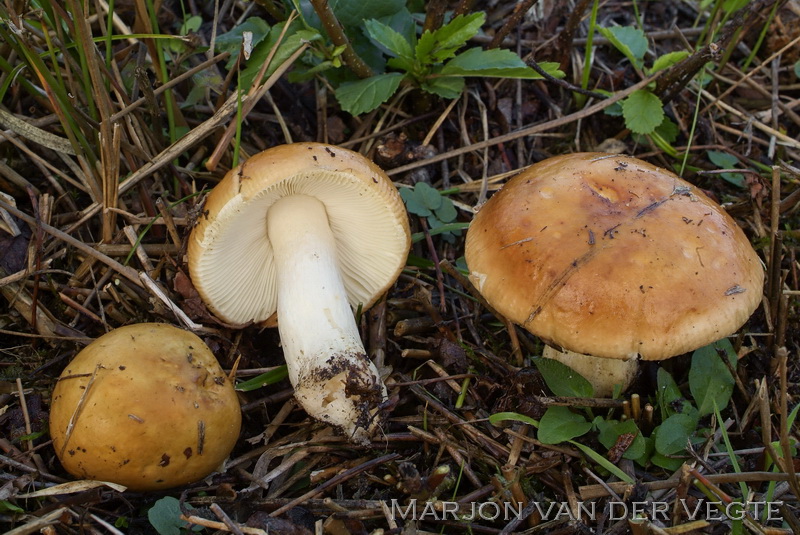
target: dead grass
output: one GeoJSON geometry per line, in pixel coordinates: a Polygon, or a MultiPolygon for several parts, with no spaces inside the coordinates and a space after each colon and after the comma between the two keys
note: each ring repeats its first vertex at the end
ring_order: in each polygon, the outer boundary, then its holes
{"type": "MultiPolygon", "coordinates": [[[[753,501],[763,500],[771,482],[784,524],[751,518],[742,529],[754,533],[799,533],[797,464],[790,454],[772,471],[765,468],[765,456],[789,451],[798,433],[786,423],[798,395],[800,192],[800,81],[794,70],[800,48],[800,5],[796,0],[751,2],[725,25],[723,10],[697,11],[697,2],[635,1],[653,51],[697,50],[683,63],[649,77],[636,71],[597,36],[588,89],[613,91],[613,97],[575,106],[583,68],[590,1],[540,3],[544,13],[537,19],[515,19],[510,1],[474,8],[487,10],[490,32],[503,32],[502,45],[538,59],[561,61],[565,81],[470,80],[462,98],[446,103],[409,90],[374,112],[355,118],[341,112],[323,78],[295,85],[285,78],[302,49],[239,101],[223,54],[203,51],[213,35],[232,29],[247,13],[272,21],[280,10],[268,0],[254,4],[239,2],[185,2],[186,13],[203,17],[200,32],[178,36],[183,17],[179,2],[116,1],[113,20],[103,0],[32,3],[6,0],[0,6],[0,208],[0,525],[11,533],[153,533],[146,511],[162,496],[175,496],[196,508],[185,513],[208,532],[269,533],[730,533],[730,523],[690,519],[676,507],[682,498],[697,503],[700,480],[708,499],[736,500],[743,482],[753,501]],[[546,156],[583,150],[619,150],[673,169],[683,163],[646,139],[636,143],[621,120],[603,111],[645,85],[654,87],[680,131],[674,149],[686,157],[684,176],[722,202],[748,234],[764,262],[768,279],[762,306],[733,341],[740,356],[738,389],[722,416],[742,469],[732,468],[716,422],[708,422],[712,436],[687,452],[685,465],[675,473],[622,460],[617,465],[638,483],[619,482],[573,445],[543,445],[527,425],[492,426],[486,419],[493,413],[516,410],[537,418],[548,405],[588,406],[617,415],[626,410],[622,401],[559,399],[548,394],[526,358],[541,351],[539,340],[497,319],[453,266],[463,254],[463,237],[451,243],[431,235],[413,246],[413,261],[384,301],[363,315],[362,325],[369,352],[392,367],[387,425],[370,447],[353,446],[309,419],[295,405],[287,382],[240,394],[245,420],[239,443],[224,470],[203,482],[166,493],[138,494],[89,485],[46,496],[23,497],[72,479],[60,467],[46,433],[50,391],[60,371],[82,346],[110,329],[137,321],[165,322],[196,330],[223,364],[244,379],[283,362],[277,333],[253,326],[236,330],[217,321],[204,307],[189,280],[184,255],[187,236],[204,195],[238,159],[283,142],[309,140],[339,144],[370,156],[401,184],[426,180],[440,190],[460,188],[453,197],[462,222],[511,175],[546,156]],[[430,514],[413,527],[390,510],[391,500],[425,499],[441,492],[439,499],[463,504],[529,502],[527,519],[459,521],[452,515],[430,514]],[[669,522],[609,517],[609,500],[670,504],[669,522]],[[705,154],[710,149],[734,156],[746,181],[742,188],[723,180],[705,154]],[[533,503],[566,503],[566,511],[556,519],[540,518],[533,503]],[[719,66],[700,91],[694,79],[709,60],[719,66]],[[597,518],[570,519],[582,502],[596,504],[597,518]],[[238,107],[243,115],[241,143],[236,145],[234,122],[238,107]],[[181,106],[204,83],[209,88],[197,102],[181,106]]],[[[633,24],[632,3],[613,0],[600,3],[598,21],[633,24]]],[[[653,401],[655,367],[648,367],[632,389],[646,402],[653,401]]],[[[680,385],[686,381],[687,356],[664,363],[680,385]]],[[[591,432],[578,440],[603,455],[605,451],[591,432]]],[[[414,230],[426,230],[412,215],[414,230]]]]}

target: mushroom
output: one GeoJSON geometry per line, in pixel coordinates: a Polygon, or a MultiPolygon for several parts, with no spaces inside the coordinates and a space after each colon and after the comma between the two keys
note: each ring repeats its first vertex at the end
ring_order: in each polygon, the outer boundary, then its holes
{"type": "Polygon", "coordinates": [[[308,414],[335,427],[355,442],[366,443],[377,424],[377,409],[388,397],[379,373],[365,352],[354,317],[353,309],[367,310],[394,283],[404,265],[410,245],[410,232],[404,205],[393,183],[374,163],[353,151],[316,143],[299,143],[274,147],[252,157],[229,172],[207,197],[203,212],[191,235],[188,247],[189,268],[194,285],[210,310],[226,322],[241,324],[251,322],[274,325],[276,311],[282,347],[296,398],[308,414]]]}
{"type": "Polygon", "coordinates": [[[169,488],[200,480],[219,468],[232,450],[238,438],[241,422],[241,410],[232,384],[205,343],[194,334],[166,324],[144,323],[117,328],[96,339],[82,350],[64,369],[53,391],[49,425],[55,451],[65,469],[76,477],[117,483],[134,490],[153,490],[169,488]]]}
{"type": "MultiPolygon", "coordinates": [[[[466,257],[471,279],[485,298],[500,312],[550,345],[588,356],[588,367],[577,370],[593,384],[597,396],[608,396],[616,383],[624,387],[634,378],[637,354],[642,360],[661,360],[687,352],[729,335],[743,325],[761,301],[764,274],[759,258],[742,231],[724,210],[695,187],[666,170],[628,156],[597,153],[581,153],[550,158],[535,164],[512,179],[478,211],[466,236],[466,257]]],[[[579,368],[574,354],[556,356],[570,367],[579,368]]],[[[555,355],[557,351],[548,350],[545,356],[555,355]]]]}

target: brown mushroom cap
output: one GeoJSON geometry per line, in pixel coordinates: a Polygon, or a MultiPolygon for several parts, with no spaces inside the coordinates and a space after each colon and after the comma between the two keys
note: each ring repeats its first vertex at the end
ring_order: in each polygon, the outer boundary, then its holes
{"type": "Polygon", "coordinates": [[[364,156],[349,150],[318,143],[296,143],[274,147],[255,155],[228,173],[209,195],[188,243],[189,267],[194,285],[207,305],[221,318],[232,323],[265,322],[273,316],[277,307],[277,286],[272,249],[268,236],[266,214],[272,205],[285,196],[300,194],[316,198],[323,203],[336,240],[339,268],[352,308],[369,308],[395,280],[404,266],[410,244],[410,233],[404,205],[394,185],[382,170],[364,156]]]}
{"type": "Polygon", "coordinates": [[[632,157],[597,153],[583,153],[554,157],[535,164],[513,178],[483,206],[473,220],[466,239],[466,258],[473,283],[498,311],[551,344],[580,353],[609,358],[629,358],[638,353],[644,360],[659,360],[690,351],[731,334],[746,321],[761,301],[764,273],[759,259],[745,235],[730,216],[697,188],[668,171],[632,157]]]}
{"type": "Polygon", "coordinates": [[[241,411],[233,386],[204,342],[194,334],[166,324],[145,323],[126,326],[110,331],[87,346],[67,365],[54,389],[50,417],[50,431],[56,453],[65,469],[76,477],[114,482],[135,490],[156,490],[190,483],[201,479],[220,467],[235,445],[241,425],[241,411]]]}

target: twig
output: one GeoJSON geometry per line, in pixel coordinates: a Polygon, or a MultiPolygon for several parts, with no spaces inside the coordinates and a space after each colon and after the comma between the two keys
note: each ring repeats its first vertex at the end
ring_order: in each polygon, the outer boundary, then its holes
{"type": "MultiPolygon", "coordinates": [[[[136,270],[122,264],[89,246],[77,239],[62,231],[43,222],[39,222],[34,218],[23,212],[11,205],[0,199],[0,206],[13,215],[29,224],[35,228],[37,225],[44,231],[76,248],[86,254],[98,260],[117,272],[138,286],[143,287],[136,270]]],[[[99,209],[102,205],[96,204],[99,209]]]]}
{"type": "Polygon", "coordinates": [[[290,509],[308,500],[325,491],[329,488],[339,484],[351,478],[360,473],[373,468],[390,461],[400,458],[400,455],[396,453],[391,453],[366,462],[356,467],[347,470],[341,473],[315,488],[294,499],[269,514],[274,517],[281,515],[290,509]]]}
{"type": "Polygon", "coordinates": [[[435,163],[471,152],[524,137],[536,134],[560,127],[590,116],[605,109],[636,91],[645,87],[660,78],[664,71],[659,71],[653,75],[640,81],[632,86],[615,94],[607,99],[572,114],[502,135],[490,139],[465,146],[433,156],[429,158],[398,167],[387,171],[387,175],[393,175],[403,173],[417,168],[435,163]]]}
{"type": "Polygon", "coordinates": [[[368,78],[374,75],[372,70],[360,57],[356,52],[345,34],[343,29],[338,19],[329,5],[328,0],[311,0],[311,4],[321,21],[332,42],[338,47],[344,46],[342,56],[346,64],[354,74],[363,79],[368,78]]]}

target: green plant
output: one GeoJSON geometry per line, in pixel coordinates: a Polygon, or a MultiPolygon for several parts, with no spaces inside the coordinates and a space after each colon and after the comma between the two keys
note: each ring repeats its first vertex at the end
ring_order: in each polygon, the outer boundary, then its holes
{"type": "MultiPolygon", "coordinates": [[[[648,40],[644,33],[641,29],[631,26],[616,26],[614,27],[597,27],[598,31],[620,52],[627,58],[637,71],[650,75],[667,68],[689,56],[689,51],[675,51],[657,57],[648,68],[644,63],[644,57],[648,50],[648,40]]],[[[652,88],[644,88],[634,92],[622,101],[619,109],[625,120],[625,126],[635,134],[651,136],[662,139],[664,145],[669,145],[668,141],[662,137],[663,131],[658,131],[664,122],[670,120],[665,117],[662,100],[652,92],[652,88]]]]}
{"type": "MultiPolygon", "coordinates": [[[[179,499],[169,496],[165,496],[157,501],[148,511],[147,516],[150,523],[159,535],[179,535],[186,532],[189,525],[187,522],[181,519],[181,507],[179,499]]],[[[193,525],[190,531],[199,531],[203,529],[202,526],[193,525]]],[[[194,509],[190,504],[183,504],[188,509],[194,509]]]]}
{"type": "MultiPolygon", "coordinates": [[[[567,442],[576,444],[573,439],[597,430],[599,442],[611,451],[624,437],[628,439],[622,456],[644,466],[651,463],[672,470],[677,469],[683,462],[678,456],[682,454],[689,442],[695,443],[705,440],[705,429],[698,428],[702,418],[714,414],[728,405],[733,391],[734,379],[722,358],[726,358],[734,369],[738,358],[730,342],[726,338],[694,351],[688,378],[689,390],[692,401],[686,398],[670,374],[663,367],[658,370],[655,403],[662,421],[646,437],[635,421],[592,415],[590,410],[578,411],[562,406],[549,406],[539,421],[512,412],[493,416],[490,421],[495,422],[505,419],[512,419],[535,425],[538,429],[537,439],[548,444],[567,442]]],[[[565,397],[590,397],[594,394],[588,381],[560,362],[550,359],[533,359],[548,387],[555,395],[565,397]]]]}
{"type": "MultiPolygon", "coordinates": [[[[462,223],[455,221],[457,214],[456,210],[451,199],[426,183],[420,182],[413,187],[400,189],[400,195],[406,205],[406,209],[410,213],[426,219],[430,235],[440,234],[447,242],[454,243],[456,237],[460,235],[460,231],[468,227],[468,223],[462,223]]],[[[424,238],[424,233],[417,233],[412,236],[412,241],[416,242],[424,238]]]]}
{"type": "MultiPolygon", "coordinates": [[[[739,160],[734,156],[726,152],[720,151],[710,150],[706,152],[709,160],[720,169],[732,169],[739,165],[739,160]]],[[[745,179],[743,173],[731,172],[724,172],[719,175],[730,183],[740,188],[745,188],[745,179]]]]}
{"type": "MultiPolygon", "coordinates": [[[[476,47],[457,53],[473,37],[477,35],[485,21],[485,14],[481,12],[468,15],[460,15],[436,30],[423,33],[418,39],[414,33],[404,35],[377,19],[365,20],[365,29],[370,38],[390,56],[386,65],[396,71],[379,74],[363,80],[342,83],[336,91],[336,96],[344,110],[356,115],[374,109],[392,96],[404,81],[427,92],[450,99],[460,96],[467,76],[537,79],[542,77],[528,66],[512,51],[501,49],[486,50],[476,47]]],[[[540,66],[553,76],[564,76],[554,63],[544,63],[540,66]]]]}

